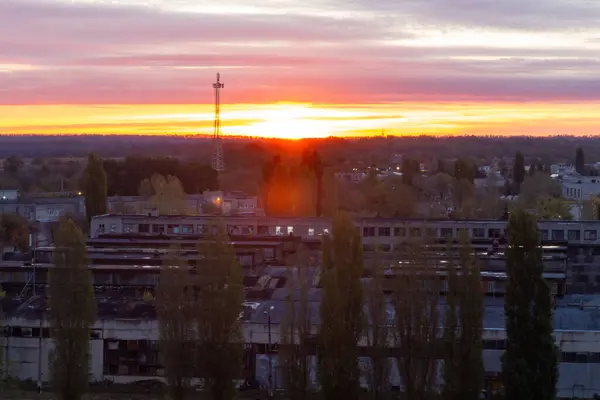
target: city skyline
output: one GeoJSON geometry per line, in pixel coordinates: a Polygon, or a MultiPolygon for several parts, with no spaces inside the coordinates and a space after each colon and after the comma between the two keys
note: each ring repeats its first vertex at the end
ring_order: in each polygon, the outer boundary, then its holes
{"type": "Polygon", "coordinates": [[[0,133],[209,134],[212,128],[212,86],[218,71],[226,85],[222,97],[223,134],[292,138],[392,134],[526,134],[539,135],[600,133],[600,74],[599,69],[600,29],[594,26],[600,15],[600,4],[579,0],[536,0],[525,4],[512,0],[501,2],[466,0],[446,2],[440,0],[353,2],[311,0],[299,3],[288,0],[237,0],[220,2],[177,0],[122,0],[118,2],[97,0],[5,0],[0,3],[0,14],[4,16],[0,34],[0,133]]]}

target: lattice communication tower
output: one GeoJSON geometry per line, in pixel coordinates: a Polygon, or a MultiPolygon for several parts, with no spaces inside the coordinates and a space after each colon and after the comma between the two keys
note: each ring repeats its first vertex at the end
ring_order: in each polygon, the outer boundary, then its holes
{"type": "Polygon", "coordinates": [[[217,171],[220,172],[224,171],[225,168],[223,154],[223,150],[221,138],[220,104],[220,90],[224,88],[224,84],[220,80],[220,75],[221,74],[217,73],[217,82],[212,85],[215,91],[215,113],[214,122],[213,145],[213,151],[212,168],[217,171]]]}

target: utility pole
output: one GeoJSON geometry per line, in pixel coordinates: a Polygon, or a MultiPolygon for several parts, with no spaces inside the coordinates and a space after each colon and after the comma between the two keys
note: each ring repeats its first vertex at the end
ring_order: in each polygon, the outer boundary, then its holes
{"type": "Polygon", "coordinates": [[[273,398],[273,375],[272,354],[272,350],[271,327],[271,312],[274,310],[275,306],[270,306],[269,309],[264,312],[268,317],[268,356],[269,370],[268,374],[269,396],[273,398]]]}

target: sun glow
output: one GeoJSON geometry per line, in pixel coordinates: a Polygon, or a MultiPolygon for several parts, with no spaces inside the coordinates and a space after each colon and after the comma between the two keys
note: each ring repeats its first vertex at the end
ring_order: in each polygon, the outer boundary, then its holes
{"type": "MultiPolygon", "coordinates": [[[[335,136],[363,136],[378,135],[384,132],[391,135],[441,134],[545,135],[560,134],[595,134],[594,129],[600,125],[600,116],[597,112],[599,104],[583,103],[564,104],[460,103],[407,103],[352,105],[324,105],[293,103],[261,104],[242,104],[222,106],[222,131],[224,135],[249,136],[293,139],[335,136]]],[[[212,135],[214,110],[211,104],[200,105],[110,105],[0,106],[0,133],[19,134],[95,134],[168,135],[212,135]]]]}

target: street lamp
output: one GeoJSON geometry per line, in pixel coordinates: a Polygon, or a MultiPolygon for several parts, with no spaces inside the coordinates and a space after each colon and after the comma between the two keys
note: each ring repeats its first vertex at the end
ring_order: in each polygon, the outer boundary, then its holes
{"type": "Polygon", "coordinates": [[[269,371],[268,376],[269,390],[269,394],[272,398],[273,394],[273,390],[272,357],[272,352],[271,329],[271,313],[275,307],[271,305],[266,311],[265,309],[264,314],[268,316],[268,355],[269,371]]]}

